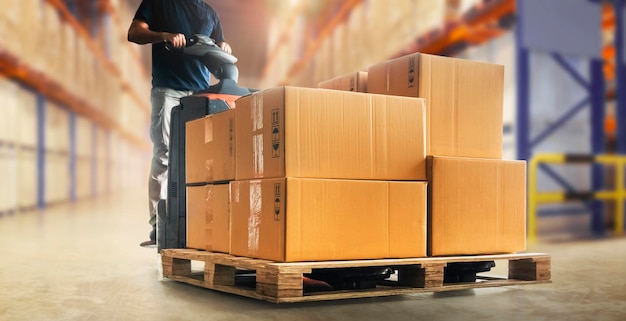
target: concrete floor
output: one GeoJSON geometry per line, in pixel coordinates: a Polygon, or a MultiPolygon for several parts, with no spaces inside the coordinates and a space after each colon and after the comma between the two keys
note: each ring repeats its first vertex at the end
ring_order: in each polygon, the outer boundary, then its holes
{"type": "Polygon", "coordinates": [[[159,281],[157,277],[156,250],[138,247],[147,232],[145,192],[130,191],[118,195],[51,207],[44,211],[14,214],[0,218],[0,320],[390,320],[626,320],[626,238],[617,238],[559,243],[543,243],[530,246],[529,251],[549,252],[553,255],[552,284],[480,289],[445,293],[279,305],[212,291],[172,281],[159,281]]]}

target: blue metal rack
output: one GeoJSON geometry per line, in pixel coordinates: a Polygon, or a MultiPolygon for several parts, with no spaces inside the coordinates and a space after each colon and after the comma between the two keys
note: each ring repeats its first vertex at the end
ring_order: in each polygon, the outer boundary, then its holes
{"type": "Polygon", "coordinates": [[[626,8],[626,0],[613,0],[614,11],[615,15],[615,45],[616,53],[615,58],[616,80],[616,92],[617,102],[616,107],[617,129],[617,151],[621,154],[626,154],[626,70],[626,64],[625,59],[626,52],[624,46],[624,38],[626,35],[624,31],[624,11],[626,8]]]}
{"type": "MultiPolygon", "coordinates": [[[[519,159],[528,160],[532,157],[534,148],[540,143],[547,139],[579,112],[589,105],[591,109],[590,115],[591,135],[590,142],[592,154],[601,154],[605,152],[604,120],[605,116],[605,80],[603,72],[603,60],[599,57],[589,58],[589,76],[586,80],[563,56],[562,52],[550,52],[554,62],[562,68],[581,88],[588,95],[564,113],[561,117],[545,130],[535,137],[531,138],[530,131],[531,96],[530,87],[531,76],[530,71],[531,63],[530,56],[532,50],[525,45],[523,40],[525,36],[523,23],[525,15],[533,15],[533,12],[524,12],[523,0],[517,0],[516,54],[517,78],[517,154],[519,159]]],[[[618,103],[617,111],[618,115],[618,137],[626,137],[626,100],[622,93],[626,93],[625,72],[623,60],[623,12],[625,0],[617,0],[613,2],[616,10],[616,48],[618,60],[616,64],[618,103]]],[[[602,235],[605,229],[604,224],[603,203],[599,201],[589,201],[584,204],[591,211],[591,229],[595,235],[602,235]]],[[[599,191],[604,185],[602,165],[592,165],[591,172],[591,187],[593,191],[599,191]]],[[[567,191],[574,191],[573,186],[563,177],[546,165],[541,167],[542,171],[550,177],[567,191]]],[[[626,153],[626,139],[618,140],[620,153],[626,153]]],[[[600,1],[591,1],[600,6],[600,1]]],[[[576,0],[581,2],[591,0],[576,0]]],[[[560,13],[554,12],[555,17],[560,13]]]]}
{"type": "Polygon", "coordinates": [[[74,203],[77,199],[76,189],[77,181],[77,135],[76,131],[77,116],[75,112],[69,110],[69,144],[70,148],[69,157],[70,188],[70,201],[74,203]]]}
{"type": "Polygon", "coordinates": [[[41,209],[45,208],[46,203],[45,200],[46,168],[45,164],[46,162],[46,145],[45,141],[46,123],[46,110],[47,106],[45,97],[39,93],[36,93],[37,111],[37,130],[36,135],[37,139],[36,158],[37,170],[36,181],[37,191],[36,202],[37,208],[41,209]]]}

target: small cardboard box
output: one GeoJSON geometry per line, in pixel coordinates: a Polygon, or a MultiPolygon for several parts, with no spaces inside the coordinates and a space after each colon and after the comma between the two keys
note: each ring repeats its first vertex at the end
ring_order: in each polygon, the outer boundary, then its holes
{"type": "Polygon", "coordinates": [[[412,180],[425,180],[425,156],[424,103],[422,99],[347,92],[334,90],[288,87],[278,87],[258,92],[237,100],[236,127],[236,176],[237,180],[286,177],[350,179],[412,180]]]}
{"type": "Polygon", "coordinates": [[[428,256],[459,255],[471,255],[519,252],[526,250],[526,163],[522,161],[514,161],[428,156],[428,173],[429,177],[428,190],[428,256]]]}
{"type": "Polygon", "coordinates": [[[203,118],[187,122],[186,127],[186,161],[186,183],[190,184],[199,183],[208,183],[234,180],[235,176],[235,138],[234,134],[235,126],[235,109],[214,114],[203,118]]]}
{"type": "Polygon", "coordinates": [[[363,71],[359,71],[344,75],[318,83],[318,88],[330,89],[337,90],[346,91],[367,93],[368,73],[363,71]]]}
{"type": "Polygon", "coordinates": [[[427,155],[468,157],[502,159],[503,103],[503,89],[504,67],[499,65],[417,53],[391,60],[372,66],[368,70],[368,91],[372,93],[425,98],[427,119],[427,155]]]}
{"type": "Polygon", "coordinates": [[[191,186],[187,186],[187,247],[198,249],[228,253],[230,250],[230,209],[229,184],[215,184],[217,185],[191,186]]]}
{"type": "Polygon", "coordinates": [[[368,259],[423,257],[426,253],[426,182],[418,182],[276,178],[231,182],[231,254],[285,262],[302,261],[368,259]]]}

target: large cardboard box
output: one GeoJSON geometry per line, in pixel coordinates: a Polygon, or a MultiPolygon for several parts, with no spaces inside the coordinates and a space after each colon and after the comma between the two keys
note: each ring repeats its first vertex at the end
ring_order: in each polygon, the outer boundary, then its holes
{"type": "Polygon", "coordinates": [[[368,92],[373,93],[425,98],[427,109],[427,155],[472,157],[502,159],[503,103],[503,89],[504,67],[499,65],[417,53],[391,60],[372,66],[368,70],[368,92]]]}
{"type": "Polygon", "coordinates": [[[363,71],[359,71],[344,75],[328,80],[319,83],[317,88],[321,88],[346,91],[367,93],[368,73],[363,71]]]}
{"type": "Polygon", "coordinates": [[[235,126],[235,110],[228,110],[186,123],[186,183],[206,183],[235,180],[235,138],[234,134],[235,126]]]}
{"type": "Polygon", "coordinates": [[[190,248],[229,253],[230,249],[230,209],[229,184],[214,184],[216,185],[194,186],[189,186],[186,188],[187,192],[187,247],[190,248]]]}
{"type": "Polygon", "coordinates": [[[425,180],[425,156],[424,103],[422,99],[347,92],[334,90],[288,87],[280,87],[266,90],[241,98],[237,102],[236,125],[236,180],[285,177],[352,179],[406,180],[425,180]]]}
{"type": "Polygon", "coordinates": [[[426,255],[426,182],[346,180],[283,178],[231,182],[232,217],[231,232],[231,254],[285,262],[302,261],[367,259],[422,257],[426,255]]]}
{"type": "Polygon", "coordinates": [[[522,161],[514,161],[445,157],[428,157],[429,190],[428,201],[428,254],[432,256],[453,255],[469,255],[518,252],[526,249],[526,163],[522,161]]]}

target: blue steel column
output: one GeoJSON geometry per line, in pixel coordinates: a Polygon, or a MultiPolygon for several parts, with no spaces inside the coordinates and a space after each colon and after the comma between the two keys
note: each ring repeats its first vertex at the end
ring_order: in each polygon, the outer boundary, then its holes
{"type": "Polygon", "coordinates": [[[626,74],[624,42],[625,33],[624,32],[624,9],[626,1],[624,0],[613,0],[615,15],[615,37],[614,37],[616,53],[615,57],[616,89],[616,95],[617,99],[616,103],[617,137],[617,154],[626,155],[626,74]]]}
{"type": "Polygon", "coordinates": [[[626,81],[626,69],[624,65],[624,11],[623,13],[625,0],[614,0],[615,18],[615,45],[616,53],[615,57],[616,73],[616,88],[617,106],[616,110],[617,124],[617,134],[618,154],[626,154],[626,81]]]}
{"type": "Polygon", "coordinates": [[[65,3],[67,8],[73,16],[77,17],[78,19],[78,11],[77,7],[76,0],[66,0],[65,3]]]}
{"type": "Polygon", "coordinates": [[[45,208],[45,196],[46,170],[46,145],[45,141],[46,121],[46,102],[45,97],[41,94],[37,93],[36,101],[37,113],[36,120],[37,118],[37,131],[36,135],[37,139],[36,155],[37,169],[36,183],[37,189],[37,206],[40,210],[45,208]]]}
{"type": "Polygon", "coordinates": [[[105,32],[104,50],[107,58],[111,58],[111,38],[113,33],[111,29],[111,17],[109,13],[104,13],[102,19],[105,32]]]}
{"type": "MultiPolygon", "coordinates": [[[[589,94],[591,103],[591,108],[590,113],[591,117],[591,142],[592,154],[596,155],[605,153],[605,135],[604,131],[605,109],[605,80],[603,72],[603,61],[600,59],[593,59],[590,63],[590,90],[589,94]]],[[[604,203],[599,200],[595,200],[592,205],[591,228],[594,234],[601,235],[605,233],[604,220],[604,203]]],[[[604,181],[603,165],[599,164],[592,164],[592,188],[593,192],[602,190],[605,186],[604,181]]]]}
{"type": "Polygon", "coordinates": [[[522,15],[524,14],[520,2],[523,0],[517,0],[516,8],[517,12],[516,27],[516,38],[515,42],[516,46],[516,101],[517,105],[516,116],[516,134],[517,158],[521,160],[528,160],[530,157],[530,106],[529,102],[530,92],[529,82],[530,70],[529,71],[530,60],[529,51],[523,47],[522,40],[522,15]]]}
{"type": "Polygon", "coordinates": [[[106,140],[105,161],[106,161],[105,176],[106,180],[105,191],[107,194],[111,192],[111,181],[112,173],[111,166],[112,162],[111,157],[111,130],[107,130],[106,133],[106,140]]]}
{"type": "Polygon", "coordinates": [[[98,149],[97,130],[97,126],[94,122],[92,125],[92,152],[91,161],[92,159],[91,166],[91,178],[92,178],[91,182],[92,196],[97,196],[98,184],[98,149]]]}
{"type": "Polygon", "coordinates": [[[91,0],[90,3],[90,20],[91,24],[90,29],[90,33],[92,37],[96,37],[99,28],[99,24],[98,17],[99,15],[97,7],[97,0],[91,0]]]}
{"type": "Polygon", "coordinates": [[[624,8],[625,0],[614,0],[613,4],[615,12],[615,64],[617,108],[616,107],[617,123],[617,150],[619,154],[626,154],[626,96],[626,71],[624,58],[624,8]]]}

